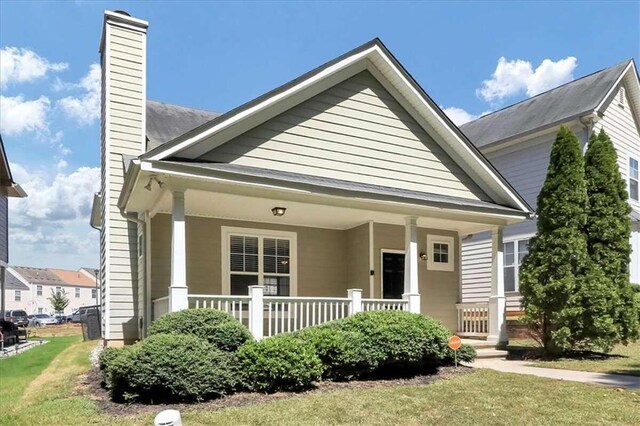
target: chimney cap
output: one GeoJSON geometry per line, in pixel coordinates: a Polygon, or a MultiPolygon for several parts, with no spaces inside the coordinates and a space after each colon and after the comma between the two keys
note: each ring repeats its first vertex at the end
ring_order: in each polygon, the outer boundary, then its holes
{"type": "Polygon", "coordinates": [[[131,17],[131,15],[127,12],[123,10],[114,10],[114,13],[122,15],[129,17],[131,17]]]}

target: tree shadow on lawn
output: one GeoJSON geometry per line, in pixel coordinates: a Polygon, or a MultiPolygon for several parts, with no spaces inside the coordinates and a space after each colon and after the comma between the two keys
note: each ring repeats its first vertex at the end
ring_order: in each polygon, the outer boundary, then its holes
{"type": "Polygon", "coordinates": [[[101,412],[110,416],[134,416],[143,414],[156,413],[166,409],[176,409],[181,411],[196,410],[205,410],[209,411],[235,407],[242,407],[308,395],[343,390],[354,390],[386,387],[427,385],[440,380],[449,380],[465,374],[473,373],[474,369],[463,366],[456,367],[442,367],[432,374],[415,375],[411,377],[395,378],[370,378],[359,380],[337,382],[331,381],[316,382],[314,388],[305,391],[295,392],[277,392],[273,393],[239,392],[221,398],[198,402],[188,403],[184,402],[176,403],[163,402],[155,404],[143,403],[125,403],[112,401],[107,390],[101,386],[101,372],[95,368],[89,371],[81,380],[77,393],[95,402],[101,412]]]}

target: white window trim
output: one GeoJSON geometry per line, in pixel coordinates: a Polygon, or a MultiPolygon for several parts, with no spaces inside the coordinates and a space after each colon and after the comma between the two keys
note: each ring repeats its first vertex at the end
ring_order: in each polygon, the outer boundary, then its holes
{"type": "MultiPolygon", "coordinates": [[[[639,200],[636,200],[631,197],[630,187],[631,175],[631,167],[630,165],[631,159],[635,160],[638,164],[639,170],[640,168],[640,158],[636,156],[629,154],[627,157],[627,161],[626,165],[627,169],[626,184],[628,193],[628,197],[629,203],[636,206],[640,206],[640,175],[638,180],[639,194],[639,200]]],[[[640,174],[640,169],[638,173],[640,174]]]]}
{"type": "Polygon", "coordinates": [[[80,298],[81,296],[81,289],[77,287],[75,288],[74,289],[74,297],[76,298],[80,298]]]}
{"type": "Polygon", "coordinates": [[[91,298],[93,299],[97,299],[97,289],[93,288],[91,290],[91,298]]]}
{"type": "Polygon", "coordinates": [[[44,290],[42,285],[36,285],[36,296],[43,296],[44,290]]]}
{"type": "Polygon", "coordinates": [[[453,272],[455,269],[455,246],[453,237],[428,234],[427,237],[427,270],[453,272]],[[434,244],[436,243],[447,244],[449,248],[448,253],[448,262],[446,263],[434,262],[434,244]]]}
{"type": "MultiPolygon", "coordinates": [[[[518,251],[516,245],[514,244],[514,262],[516,263],[514,266],[516,267],[514,271],[514,291],[509,290],[508,292],[506,289],[504,293],[514,295],[519,294],[519,267],[517,263],[518,251]]],[[[503,239],[503,245],[508,243],[517,243],[517,245],[521,241],[529,240],[535,236],[535,234],[522,234],[520,235],[516,235],[503,239]]],[[[504,254],[504,247],[503,252],[504,254]]]]}
{"type": "Polygon", "coordinates": [[[21,290],[15,290],[14,295],[14,301],[19,302],[21,301],[21,295],[22,297],[21,290]]]}
{"type": "MultiPolygon", "coordinates": [[[[229,253],[230,235],[264,238],[281,238],[290,240],[290,255],[289,259],[290,275],[290,297],[297,297],[297,233],[288,231],[235,227],[221,226],[221,238],[222,286],[221,290],[223,295],[230,295],[230,257],[229,253]]],[[[263,270],[263,249],[262,244],[259,244],[258,261],[258,281],[260,285],[264,284],[263,279],[264,275],[263,270]]]]}

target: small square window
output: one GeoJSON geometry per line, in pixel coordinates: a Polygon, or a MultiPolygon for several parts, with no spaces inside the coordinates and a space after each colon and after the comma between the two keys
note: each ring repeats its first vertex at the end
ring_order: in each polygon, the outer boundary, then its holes
{"type": "Polygon", "coordinates": [[[454,271],[455,258],[454,251],[454,241],[453,237],[449,237],[436,235],[427,235],[427,269],[439,271],[454,271]]]}

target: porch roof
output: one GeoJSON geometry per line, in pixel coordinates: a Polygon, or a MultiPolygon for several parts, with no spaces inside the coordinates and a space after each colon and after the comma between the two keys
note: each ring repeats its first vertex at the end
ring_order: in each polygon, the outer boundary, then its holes
{"type": "Polygon", "coordinates": [[[322,177],[226,163],[213,163],[178,161],[168,161],[164,160],[156,163],[179,165],[208,172],[222,177],[231,175],[238,176],[253,182],[270,183],[286,183],[289,187],[297,189],[316,190],[315,193],[320,189],[339,195],[356,196],[363,198],[377,198],[445,208],[470,209],[478,211],[492,211],[522,217],[527,217],[526,213],[520,210],[484,201],[395,188],[322,177]]]}

